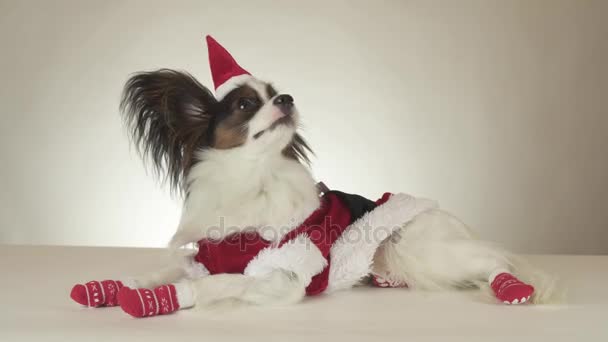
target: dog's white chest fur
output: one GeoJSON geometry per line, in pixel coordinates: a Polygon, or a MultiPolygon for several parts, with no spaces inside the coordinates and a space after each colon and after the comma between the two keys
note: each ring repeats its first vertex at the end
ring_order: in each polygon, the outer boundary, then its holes
{"type": "Polygon", "coordinates": [[[269,156],[265,154],[254,155],[244,149],[236,149],[229,152],[216,153],[213,149],[202,152],[199,157],[205,161],[194,166],[188,176],[188,192],[178,230],[173,239],[172,246],[178,246],[197,241],[205,237],[218,238],[246,230],[255,230],[268,241],[278,241],[286,233],[296,227],[319,206],[319,199],[314,180],[305,166],[295,161],[281,156],[269,156]],[[248,162],[243,162],[243,154],[249,155],[248,162]],[[257,158],[269,158],[262,162],[257,158]]]}

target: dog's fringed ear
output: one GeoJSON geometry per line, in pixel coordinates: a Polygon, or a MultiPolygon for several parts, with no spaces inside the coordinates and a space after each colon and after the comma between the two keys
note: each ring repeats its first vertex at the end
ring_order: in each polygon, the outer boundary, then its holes
{"type": "Polygon", "coordinates": [[[192,164],[193,153],[197,148],[202,147],[208,142],[206,135],[215,110],[218,106],[215,98],[212,93],[192,76],[187,73],[166,69],[156,71],[137,73],[128,80],[124,88],[120,108],[126,124],[129,129],[136,147],[144,159],[152,161],[155,173],[164,181],[169,180],[172,190],[183,191],[183,183],[185,174],[192,164]]]}

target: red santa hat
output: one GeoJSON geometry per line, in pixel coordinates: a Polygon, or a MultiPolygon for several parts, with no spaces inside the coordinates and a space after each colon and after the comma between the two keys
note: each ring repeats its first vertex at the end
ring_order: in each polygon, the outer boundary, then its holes
{"type": "Polygon", "coordinates": [[[219,101],[230,92],[247,81],[254,78],[250,73],[241,67],[235,60],[230,53],[211,36],[207,34],[206,38],[208,49],[209,60],[212,77],[214,84],[216,97],[219,101]]]}

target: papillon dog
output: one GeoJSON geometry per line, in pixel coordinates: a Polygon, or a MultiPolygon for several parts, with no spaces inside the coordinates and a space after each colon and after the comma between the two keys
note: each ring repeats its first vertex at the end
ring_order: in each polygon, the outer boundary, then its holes
{"type": "Polygon", "coordinates": [[[383,287],[403,287],[412,290],[442,290],[455,288],[480,287],[500,303],[513,304],[548,301],[553,292],[551,282],[534,280],[536,274],[512,255],[488,243],[478,240],[466,225],[431,201],[402,193],[384,193],[374,200],[320,186],[313,178],[309,168],[311,149],[298,130],[301,119],[293,96],[279,91],[273,84],[257,79],[239,65],[225,48],[208,35],[207,41],[215,94],[187,73],[166,69],[134,74],[126,83],[120,108],[134,143],[141,153],[183,198],[182,216],[169,246],[176,256],[174,264],[136,278],[93,281],[73,286],[71,297],[78,303],[91,307],[118,306],[134,317],[148,317],[197,306],[204,307],[224,302],[262,305],[294,303],[307,296],[347,289],[360,285],[383,287]],[[183,249],[194,244],[197,248],[183,249]]]}

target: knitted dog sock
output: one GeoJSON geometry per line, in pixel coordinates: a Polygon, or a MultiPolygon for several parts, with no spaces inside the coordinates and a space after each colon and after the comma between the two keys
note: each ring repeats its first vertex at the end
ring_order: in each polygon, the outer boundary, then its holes
{"type": "Polygon", "coordinates": [[[501,271],[499,270],[490,275],[489,282],[491,287],[495,294],[496,298],[506,304],[521,304],[527,302],[534,292],[534,287],[521,281],[513,275],[505,271],[501,271]]]}
{"type": "Polygon", "coordinates": [[[91,307],[110,306],[114,306],[118,305],[117,294],[123,286],[122,282],[118,280],[104,280],[102,281],[90,281],[84,284],[76,284],[71,291],[70,297],[79,304],[91,307]]]}
{"type": "Polygon", "coordinates": [[[192,291],[188,285],[184,283],[179,283],[160,286],[151,290],[143,288],[135,289],[124,287],[118,292],[118,299],[122,310],[132,316],[137,318],[168,314],[180,309],[191,307],[194,303],[192,291]]]}

